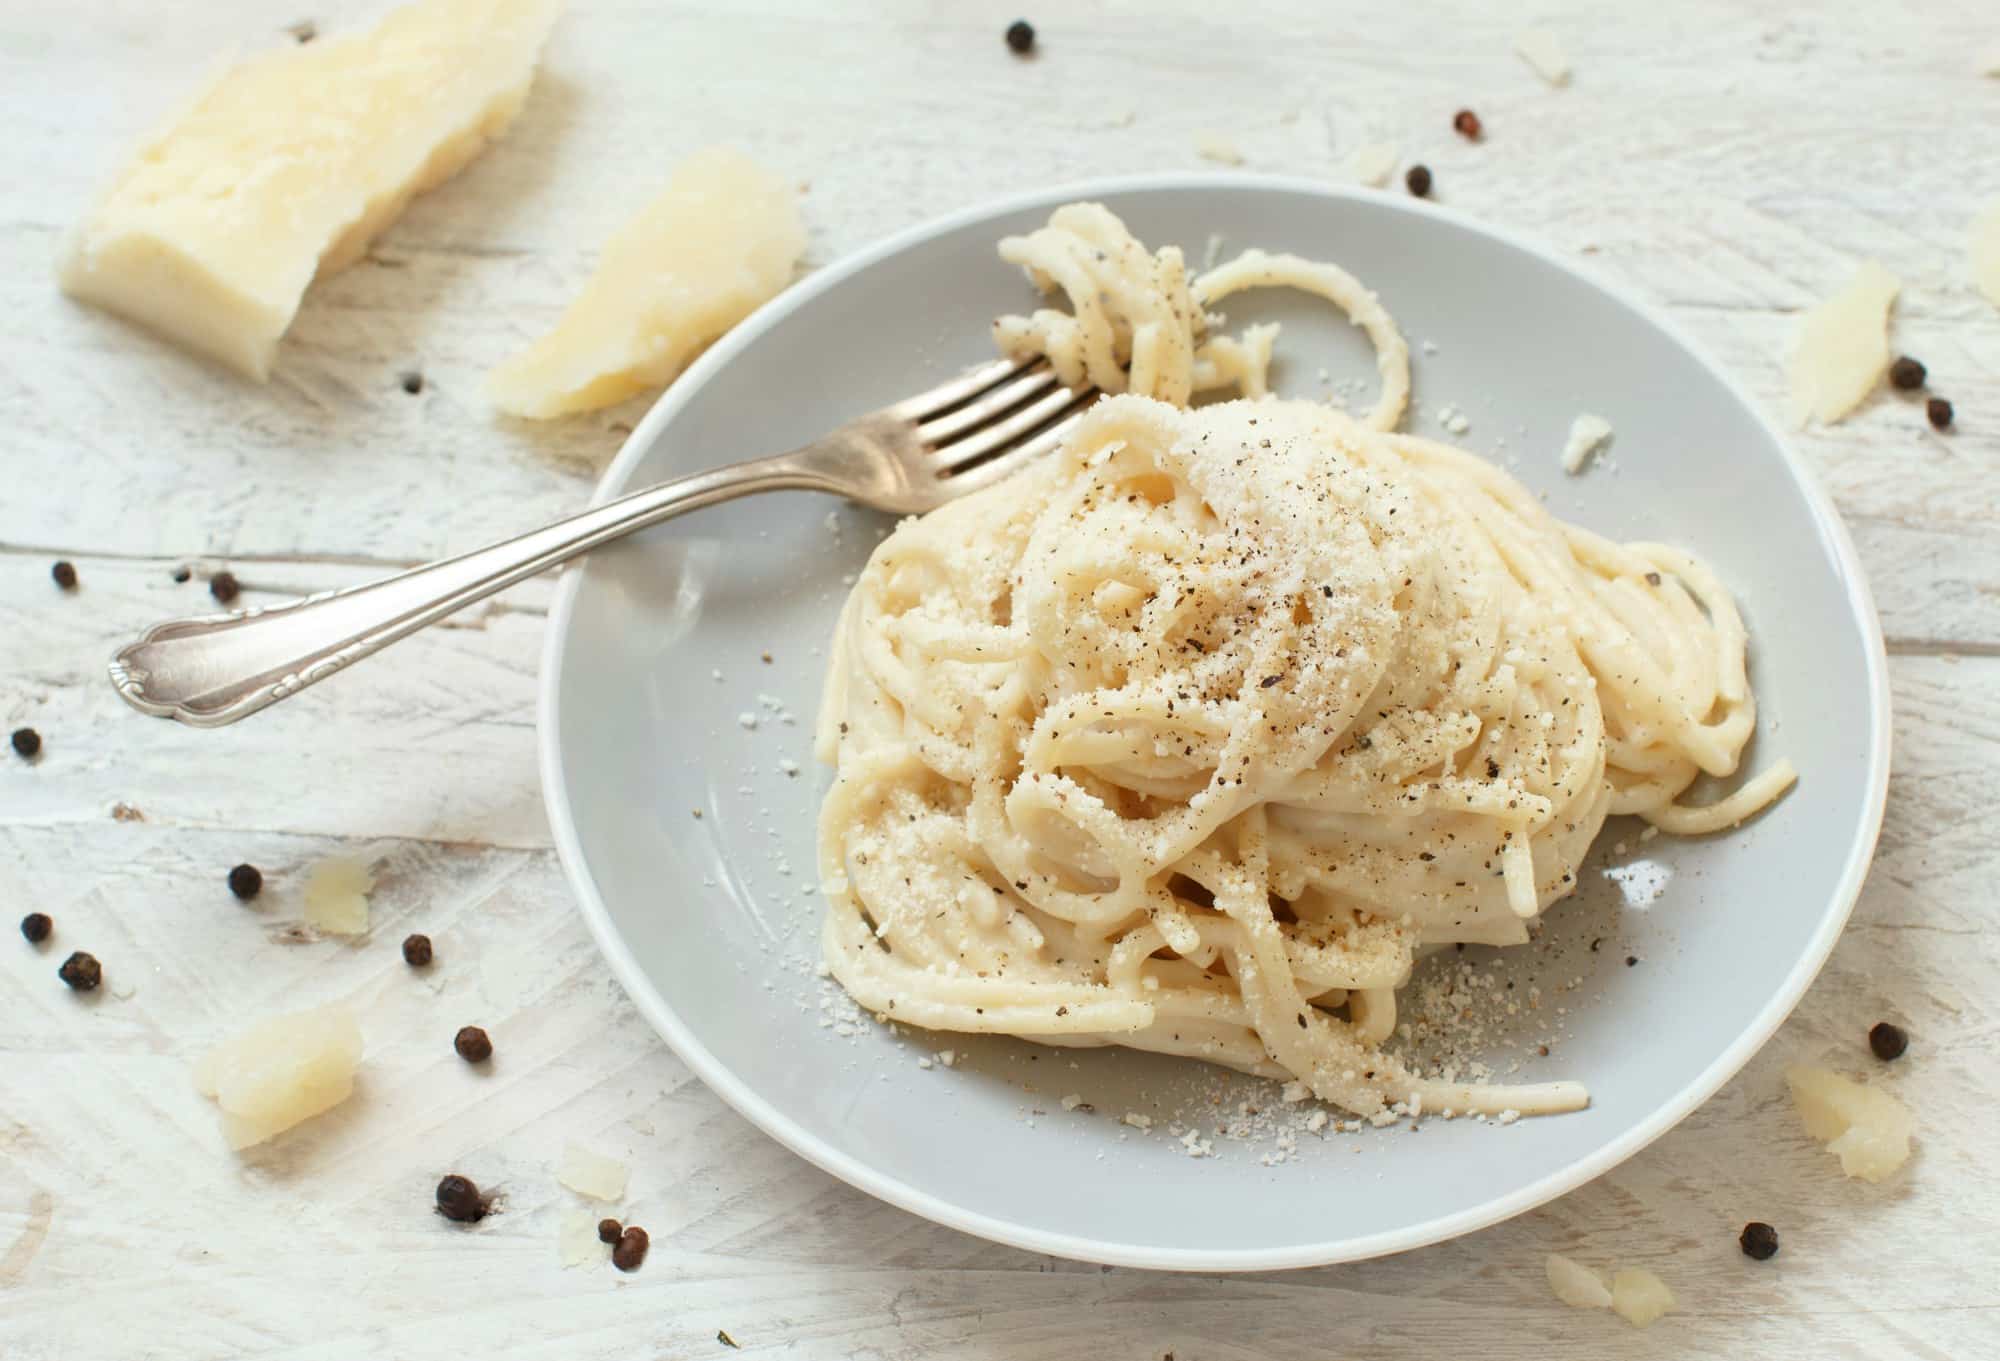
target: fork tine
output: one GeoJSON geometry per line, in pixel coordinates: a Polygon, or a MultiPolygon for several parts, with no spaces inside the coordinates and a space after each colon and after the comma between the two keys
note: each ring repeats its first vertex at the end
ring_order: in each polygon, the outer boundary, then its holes
{"type": "Polygon", "coordinates": [[[950,468],[963,468],[1004,449],[1016,440],[1029,436],[1051,421],[1063,416],[1073,408],[1092,402],[1097,394],[1093,389],[1060,388],[954,443],[941,446],[932,457],[933,463],[950,468]]]}
{"type": "Polygon", "coordinates": [[[966,495],[991,485],[1055,449],[1082,418],[1083,411],[1079,411],[1030,440],[964,472],[945,472],[940,475],[939,488],[948,499],[966,495]]]}
{"type": "Polygon", "coordinates": [[[882,414],[916,422],[931,419],[1001,383],[1045,364],[1042,359],[1020,360],[1003,358],[989,362],[925,391],[884,408],[882,414]]]}
{"type": "Polygon", "coordinates": [[[1058,380],[1051,370],[1044,366],[1031,368],[1022,374],[988,390],[941,416],[920,425],[919,434],[928,446],[942,447],[966,432],[971,431],[1058,386],[1058,380]]]}

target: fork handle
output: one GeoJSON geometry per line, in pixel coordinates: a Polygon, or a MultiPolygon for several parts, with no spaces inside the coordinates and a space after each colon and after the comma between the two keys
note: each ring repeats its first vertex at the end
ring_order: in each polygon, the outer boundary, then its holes
{"type": "Polygon", "coordinates": [[[276,605],[161,623],[116,654],[108,670],[122,698],[141,711],[200,727],[223,726],[280,701],[457,610],[597,547],[688,511],[752,493],[785,489],[832,490],[828,479],[796,453],[740,463],[661,483],[502,542],[371,582],[276,605]]]}

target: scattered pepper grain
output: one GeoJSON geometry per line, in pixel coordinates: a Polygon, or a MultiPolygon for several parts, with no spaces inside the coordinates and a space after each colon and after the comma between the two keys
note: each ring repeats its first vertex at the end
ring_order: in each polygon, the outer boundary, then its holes
{"type": "Polygon", "coordinates": [[[42,740],[38,732],[33,728],[23,727],[13,731],[10,740],[14,752],[24,759],[34,760],[41,751],[42,740]]]}
{"type": "Polygon", "coordinates": [[[1908,1045],[1908,1037],[1903,1029],[1889,1022],[1878,1022],[1869,1031],[1868,1040],[1870,1048],[1877,1058],[1886,1062],[1895,1060],[1903,1055],[1908,1045]]]}
{"type": "Polygon", "coordinates": [[[485,1216],[489,1208],[489,1200],[470,1179],[458,1174],[449,1174],[440,1180],[435,1191],[436,1211],[454,1222],[468,1223],[476,1222],[485,1216]]]}
{"type": "Polygon", "coordinates": [[[1921,362],[1910,356],[1902,356],[1895,360],[1889,371],[1890,381],[1896,389],[1908,391],[1918,389],[1924,385],[1927,375],[1927,369],[1921,362]]]}
{"type": "Polygon", "coordinates": [[[231,572],[225,570],[217,573],[210,580],[210,593],[218,602],[226,605],[232,602],[240,595],[241,589],[240,584],[231,572]]]}
{"type": "Polygon", "coordinates": [[[478,1064],[492,1058],[493,1048],[489,1035],[479,1026],[466,1026],[459,1030],[454,1039],[454,1048],[461,1058],[469,1063],[478,1064]]]}
{"type": "Polygon", "coordinates": [[[1477,141],[1482,137],[1483,125],[1478,115],[1470,109],[1460,109],[1453,118],[1453,129],[1468,140],[1477,141]]]}
{"type": "Polygon", "coordinates": [[[75,566],[67,560],[59,560],[51,567],[51,577],[57,586],[66,591],[75,590],[78,584],[78,575],[75,566]]]}
{"type": "Polygon", "coordinates": [[[228,886],[233,895],[244,902],[255,899],[261,891],[263,880],[260,869],[247,863],[237,865],[230,870],[227,877],[228,886]]]}
{"type": "Polygon", "coordinates": [[[76,991],[92,991],[100,985],[102,978],[102,966],[94,956],[86,952],[78,951],[71,954],[59,968],[58,974],[63,982],[76,991]]]}
{"type": "Polygon", "coordinates": [[[47,939],[52,930],[52,920],[46,913],[32,912],[23,917],[20,923],[21,933],[28,942],[38,944],[47,939]]]}
{"type": "Polygon", "coordinates": [[[624,1272],[634,1271],[642,1264],[649,1247],[649,1237],[644,1229],[635,1226],[624,1229],[613,1249],[612,1260],[615,1267],[624,1272]]]}
{"type": "Polygon", "coordinates": [[[1745,1225],[1739,1237],[1739,1245],[1745,1255],[1760,1261],[1767,1260],[1777,1253],[1779,1245],[1777,1232],[1771,1224],[1753,1220],[1745,1225]]]}
{"type": "Polygon", "coordinates": [[[1034,49],[1036,40],[1035,28],[1026,19],[1017,19],[1011,23],[1005,31],[1005,41],[1010,50],[1019,55],[1026,55],[1034,49]]]}
{"type": "Polygon", "coordinates": [[[419,968],[427,966],[433,961],[433,946],[429,937],[421,933],[413,933],[405,938],[401,946],[402,956],[408,965],[419,968]]]}
{"type": "Polygon", "coordinates": [[[1954,411],[1952,405],[1948,400],[1933,396],[1926,402],[1926,416],[1933,428],[1942,431],[1952,426],[1954,419],[1954,411]]]}
{"type": "Polygon", "coordinates": [[[612,1218],[606,1218],[599,1221],[597,1228],[597,1233],[600,1241],[609,1244],[616,1244],[622,1236],[623,1228],[619,1220],[612,1218]]]}
{"type": "Polygon", "coordinates": [[[1418,197],[1428,197],[1433,184],[1433,174],[1426,165],[1418,164],[1410,167],[1405,176],[1406,187],[1411,194],[1418,197]]]}

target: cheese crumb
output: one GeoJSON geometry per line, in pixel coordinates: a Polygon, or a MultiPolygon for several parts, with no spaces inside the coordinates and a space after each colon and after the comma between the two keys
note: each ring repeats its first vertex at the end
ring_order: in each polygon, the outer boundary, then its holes
{"type": "Polygon", "coordinates": [[[1590,458],[1610,441],[1614,433],[1612,425],[1602,417],[1589,413],[1583,413],[1574,418],[1562,455],[1562,467],[1568,475],[1578,475],[1590,458]]]}
{"type": "Polygon", "coordinates": [[[1995,307],[2000,307],[2000,198],[1988,204],[1975,220],[1970,236],[1969,250],[1972,275],[1976,287],[1995,307]]]}
{"type": "Polygon", "coordinates": [[[1196,153],[1203,159],[1231,166],[1238,166],[1244,164],[1244,157],[1233,141],[1218,132],[1204,129],[1196,133],[1194,141],[1196,153]]]}
{"type": "Polygon", "coordinates": [[[562,7],[561,0],[422,0],[391,13],[369,31],[283,46],[251,56],[215,77],[174,120],[149,136],[65,246],[57,271],[64,292],[133,320],[261,382],[309,284],[355,263],[414,197],[450,179],[502,135],[524,104],[542,46],[562,7]]]}
{"type": "Polygon", "coordinates": [[[557,1171],[557,1179],[566,1187],[588,1197],[607,1202],[619,1200],[625,1193],[629,1172],[626,1165],[614,1159],[594,1153],[571,1141],[566,1144],[557,1171]]]}
{"type": "Polygon", "coordinates": [[[595,272],[551,332],[493,373],[490,386],[496,405],[510,414],[539,420],[608,406],[671,381],[698,353],[790,283],[806,242],[794,187],[730,147],[714,147],[696,153],[676,167],[665,189],[607,242],[595,272]]]}
{"type": "Polygon", "coordinates": [[[1518,33],[1514,40],[1515,51],[1550,85],[1560,87],[1569,83],[1571,68],[1568,60],[1555,34],[1548,29],[1528,29],[1518,33]]]}
{"type": "Polygon", "coordinates": [[[1675,1297],[1662,1280],[1651,1271],[1641,1268],[1626,1268],[1616,1272],[1613,1277],[1611,1291],[1611,1308],[1636,1327],[1645,1328],[1676,1307],[1675,1297]]]}
{"type": "Polygon", "coordinates": [[[1151,1128],[1153,1122],[1150,1117],[1140,1113],[1128,1111],[1121,1118],[1123,1124],[1143,1131],[1151,1128]]]}
{"type": "Polygon", "coordinates": [[[1789,369],[1790,388],[1789,415],[1796,428],[1804,428],[1810,419],[1832,425],[1854,410],[1876,386],[1889,366],[1888,315],[1900,289],[1900,281],[1880,264],[1868,260],[1840,292],[1805,314],[1789,369]]]}
{"type": "Polygon", "coordinates": [[[1346,174],[1355,181],[1369,187],[1382,187],[1388,183],[1400,158],[1397,146],[1385,143],[1371,143],[1359,146],[1347,157],[1346,174]]]}
{"type": "Polygon", "coordinates": [[[350,1094],[362,1052],[362,1034],[352,1014],[336,1006],[278,1017],[262,1023],[222,1043],[196,1064],[194,1078],[198,1091],[216,1100],[222,1111],[223,1132],[230,1148],[239,1149],[260,1143],[344,1101],[350,1094]]]}
{"type": "Polygon", "coordinates": [[[1551,1253],[1545,1257],[1545,1271],[1549,1285],[1559,1300],[1575,1308],[1610,1308],[1613,1303],[1613,1294],[1598,1273],[1566,1257],[1551,1253]]]}
{"type": "Polygon", "coordinates": [[[1809,1134],[1838,1156],[1844,1175],[1879,1184],[1908,1160],[1915,1119],[1909,1109],[1885,1092],[1866,1086],[1820,1066],[1796,1065],[1785,1072],[1791,1096],[1809,1134]]]}
{"type": "Polygon", "coordinates": [[[572,1209],[565,1212],[560,1223],[558,1238],[559,1257],[563,1268],[570,1269],[583,1264],[604,1253],[597,1234],[598,1216],[588,1210],[572,1209]]]}
{"type": "Polygon", "coordinates": [[[317,863],[310,869],[304,889],[303,915],[307,923],[320,930],[339,935],[361,935],[369,929],[369,893],[375,884],[369,866],[350,858],[332,857],[317,863]]]}
{"type": "Polygon", "coordinates": [[[1082,1097],[1076,1093],[1070,1093],[1061,1098],[1060,1105],[1066,1111],[1073,1111],[1084,1104],[1082,1097]]]}

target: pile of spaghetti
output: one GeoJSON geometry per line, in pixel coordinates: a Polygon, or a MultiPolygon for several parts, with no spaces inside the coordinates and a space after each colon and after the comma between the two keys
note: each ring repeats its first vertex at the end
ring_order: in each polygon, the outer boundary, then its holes
{"type": "Polygon", "coordinates": [[[997,323],[1004,350],[1045,355],[1063,376],[1118,394],[1095,407],[1060,452],[1002,484],[904,524],[880,545],[843,608],[819,723],[820,755],[838,768],[819,823],[827,963],[869,1011],[916,1026],[1177,1053],[1304,1083],[1313,1095],[1365,1117],[1401,1108],[1539,1114],[1586,1103],[1578,1083],[1506,1086],[1427,1080],[1381,1048],[1418,952],[1446,942],[1523,943],[1531,920],[1575,887],[1577,867],[1608,814],[1635,814],[1672,833],[1731,827],[1777,797],[1794,777],[1784,762],[1702,807],[1677,801],[1699,775],[1732,776],[1755,725],[1742,624],[1727,591],[1686,553],[1655,544],[1615,544],[1553,518],[1521,484],[1474,455],[1394,431],[1408,395],[1408,351],[1380,303],[1337,267],[1254,251],[1190,282],[1177,250],[1146,251],[1103,207],[1074,204],[1000,252],[1072,304],[997,323]],[[1267,284],[1306,288],[1340,305],[1376,342],[1384,392],[1367,419],[1264,395],[1274,327],[1223,336],[1208,309],[1228,293],[1267,284]],[[1187,410],[1195,392],[1225,385],[1245,398],[1187,410]]]}

